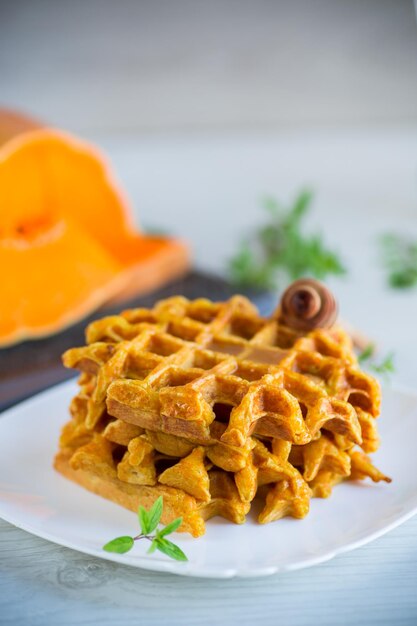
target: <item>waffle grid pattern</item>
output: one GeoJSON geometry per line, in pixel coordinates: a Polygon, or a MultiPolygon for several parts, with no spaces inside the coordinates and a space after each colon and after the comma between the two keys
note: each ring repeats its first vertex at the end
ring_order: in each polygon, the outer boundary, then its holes
{"type": "Polygon", "coordinates": [[[302,518],[308,513],[311,496],[328,497],[334,484],[348,478],[388,479],[372,465],[366,454],[379,446],[375,418],[379,415],[380,393],[377,381],[359,370],[349,337],[342,329],[316,330],[305,335],[283,325],[276,318],[262,319],[253,305],[241,295],[222,303],[173,297],[160,302],[152,309],[135,309],[91,323],[87,330],[87,345],[69,350],[64,356],[64,365],[81,370],[80,391],[71,404],[72,419],[63,430],[55,467],[87,488],[134,510],[140,502],[152,502],[159,494],[165,497],[165,522],[180,514],[183,518],[182,529],[198,536],[204,532],[204,520],[218,514],[237,523],[243,522],[256,495],[264,504],[258,519],[262,524],[289,515],[302,518]]]}

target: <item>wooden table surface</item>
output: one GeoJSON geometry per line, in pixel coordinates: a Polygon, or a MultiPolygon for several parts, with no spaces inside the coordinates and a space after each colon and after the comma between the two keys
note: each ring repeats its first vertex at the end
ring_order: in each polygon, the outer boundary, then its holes
{"type": "Polygon", "coordinates": [[[251,624],[297,626],[319,625],[324,626],[366,625],[411,626],[417,624],[417,517],[388,534],[366,546],[313,568],[257,579],[208,580],[155,573],[96,559],[40,539],[0,521],[0,624],[18,626],[72,625],[76,624],[104,626],[108,625],[199,626],[229,626],[251,624]]]}

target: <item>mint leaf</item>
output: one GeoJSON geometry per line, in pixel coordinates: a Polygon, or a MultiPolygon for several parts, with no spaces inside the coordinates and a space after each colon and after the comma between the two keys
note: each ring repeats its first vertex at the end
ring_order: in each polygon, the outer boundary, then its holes
{"type": "Polygon", "coordinates": [[[138,518],[141,528],[141,533],[135,537],[125,536],[118,537],[107,543],[103,547],[104,551],[122,554],[127,552],[133,547],[135,540],[148,539],[151,543],[147,554],[152,554],[155,550],[159,550],[171,558],[180,561],[187,561],[188,559],[184,553],[178,546],[164,538],[167,535],[176,531],[182,523],[182,518],[175,519],[160,531],[156,530],[160,522],[163,510],[163,497],[159,496],[149,511],[140,505],[138,509],[138,518]],[[155,535],[150,534],[156,529],[155,535]]]}
{"type": "Polygon", "coordinates": [[[358,356],[358,363],[362,363],[368,360],[373,356],[375,349],[375,345],[371,343],[370,342],[358,356]]]}
{"type": "Polygon", "coordinates": [[[383,361],[379,363],[375,362],[374,358],[375,345],[371,343],[359,354],[358,359],[358,363],[367,365],[368,369],[378,374],[381,374],[387,376],[395,372],[394,359],[394,352],[389,353],[383,361]]]}
{"type": "Polygon", "coordinates": [[[150,547],[147,552],[148,554],[152,554],[157,548],[157,538],[154,538],[152,542],[150,547]]]}
{"type": "Polygon", "coordinates": [[[394,373],[395,369],[394,362],[394,353],[390,353],[380,364],[372,364],[371,367],[376,373],[387,374],[394,373]]]}
{"type": "Polygon", "coordinates": [[[103,550],[110,552],[122,554],[128,552],[134,546],[134,541],[133,537],[127,536],[122,536],[114,539],[103,546],[103,550]]]}
{"type": "Polygon", "coordinates": [[[146,535],[149,534],[150,530],[149,516],[148,512],[144,509],[144,507],[140,505],[138,509],[138,518],[142,533],[142,534],[146,535]]]}
{"type": "Polygon", "coordinates": [[[171,558],[178,561],[188,561],[187,557],[181,549],[175,544],[166,539],[157,536],[154,541],[156,545],[156,549],[157,549],[171,558]]]}
{"type": "Polygon", "coordinates": [[[163,528],[162,530],[157,533],[157,537],[163,537],[174,532],[178,529],[182,522],[182,517],[181,517],[174,520],[163,528]]]}
{"type": "Polygon", "coordinates": [[[148,527],[147,534],[153,532],[157,527],[160,521],[162,515],[163,507],[163,497],[160,495],[151,508],[148,512],[147,517],[148,515],[148,527]]]}

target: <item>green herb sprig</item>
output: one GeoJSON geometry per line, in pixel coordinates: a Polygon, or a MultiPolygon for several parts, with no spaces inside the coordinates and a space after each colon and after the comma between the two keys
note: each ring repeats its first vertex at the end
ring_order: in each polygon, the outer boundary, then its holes
{"type": "Polygon", "coordinates": [[[392,352],[387,355],[381,362],[375,362],[374,358],[375,352],[375,345],[370,342],[358,356],[358,362],[361,364],[366,364],[369,369],[378,374],[388,377],[395,372],[394,357],[394,353],[392,352]]]}
{"type": "Polygon", "coordinates": [[[238,286],[262,289],[275,289],[278,284],[309,275],[320,279],[330,274],[339,275],[346,274],[346,270],[337,254],[325,246],[322,235],[305,235],[302,230],[302,222],[310,208],[313,195],[308,191],[302,191],[289,210],[285,210],[272,198],[265,199],[264,206],[271,218],[249,238],[241,243],[240,247],[229,263],[229,275],[233,283],[238,286]]]}
{"type": "Polygon", "coordinates": [[[380,240],[380,245],[382,260],[387,272],[387,281],[390,286],[397,289],[407,289],[417,286],[417,241],[413,241],[409,237],[397,234],[384,234],[380,240]]]}
{"type": "Polygon", "coordinates": [[[150,554],[157,550],[178,561],[188,561],[187,557],[181,549],[175,544],[167,539],[166,536],[176,531],[182,523],[182,517],[178,518],[171,522],[160,530],[157,530],[163,511],[163,499],[161,495],[155,502],[148,512],[143,506],[139,506],[138,513],[138,518],[141,530],[141,533],[135,536],[124,536],[118,537],[110,541],[103,546],[104,551],[123,554],[129,551],[133,548],[135,541],[145,539],[151,542],[148,552],[150,554]]]}

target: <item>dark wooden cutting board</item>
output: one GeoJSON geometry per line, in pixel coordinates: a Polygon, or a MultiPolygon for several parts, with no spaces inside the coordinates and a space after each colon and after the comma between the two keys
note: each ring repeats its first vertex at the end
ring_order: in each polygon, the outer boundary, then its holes
{"type": "MultiPolygon", "coordinates": [[[[236,291],[226,281],[220,278],[195,271],[159,290],[113,308],[108,307],[96,312],[81,322],[58,334],[42,339],[26,342],[0,350],[0,411],[5,409],[30,396],[59,382],[75,376],[75,372],[64,368],[61,362],[61,354],[70,347],[84,345],[84,330],[89,321],[104,315],[116,313],[122,309],[136,306],[150,307],[158,300],[174,295],[183,295],[189,298],[206,297],[213,300],[225,300],[236,291]]],[[[263,313],[268,313],[277,302],[271,295],[250,294],[263,313]]]]}

